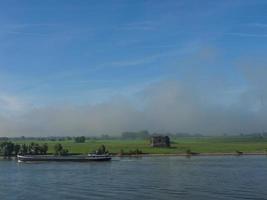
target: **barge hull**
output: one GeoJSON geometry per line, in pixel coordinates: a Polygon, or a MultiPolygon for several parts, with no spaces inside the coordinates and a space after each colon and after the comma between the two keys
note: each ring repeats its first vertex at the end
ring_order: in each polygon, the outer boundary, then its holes
{"type": "Polygon", "coordinates": [[[61,162],[89,162],[96,161],[94,162],[110,161],[111,159],[111,157],[97,157],[93,158],[87,157],[63,157],[65,156],[59,157],[44,157],[22,156],[18,156],[18,162],[39,162],[43,161],[48,162],[46,161],[61,162]]]}

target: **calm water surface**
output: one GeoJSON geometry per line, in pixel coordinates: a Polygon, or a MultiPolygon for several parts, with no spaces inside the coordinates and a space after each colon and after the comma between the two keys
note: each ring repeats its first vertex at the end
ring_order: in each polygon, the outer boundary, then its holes
{"type": "Polygon", "coordinates": [[[32,164],[18,163],[14,161],[0,161],[0,199],[7,200],[19,199],[20,200],[30,200],[34,199],[45,200],[59,200],[70,199],[74,200],[91,199],[110,199],[137,200],[145,199],[166,200],[179,199],[183,200],[236,199],[267,199],[267,157],[263,156],[247,156],[234,157],[195,157],[191,158],[179,157],[163,157],[131,158],[117,159],[111,162],[101,163],[36,163],[32,164]]]}

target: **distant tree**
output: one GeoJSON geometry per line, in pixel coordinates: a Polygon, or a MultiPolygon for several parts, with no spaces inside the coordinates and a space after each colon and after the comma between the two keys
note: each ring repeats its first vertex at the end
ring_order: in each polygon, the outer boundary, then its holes
{"type": "Polygon", "coordinates": [[[40,154],[41,150],[41,149],[40,145],[35,143],[32,148],[33,148],[33,152],[35,156],[36,155],[40,154]]]}
{"type": "Polygon", "coordinates": [[[87,139],[83,136],[79,136],[81,137],[75,137],[75,142],[78,143],[84,143],[86,140],[87,139]]]}
{"type": "Polygon", "coordinates": [[[0,145],[1,151],[4,156],[4,157],[8,157],[12,156],[12,154],[14,150],[14,143],[13,143],[9,141],[4,141],[6,142],[2,142],[0,145]]]}
{"type": "Polygon", "coordinates": [[[143,130],[138,133],[138,137],[141,139],[146,139],[150,137],[149,132],[147,130],[143,130]]]}
{"type": "Polygon", "coordinates": [[[60,143],[56,143],[58,144],[55,144],[54,149],[54,154],[57,155],[61,155],[62,149],[63,151],[63,147],[60,143]]]}
{"type": "Polygon", "coordinates": [[[128,154],[130,155],[134,155],[143,154],[143,152],[141,150],[137,149],[133,150],[130,150],[128,154]]]}
{"type": "Polygon", "coordinates": [[[67,140],[72,140],[72,137],[69,137],[68,135],[67,140]]]}
{"type": "Polygon", "coordinates": [[[29,148],[26,144],[22,144],[20,149],[20,153],[21,155],[25,155],[28,154],[28,150],[29,148]]]}
{"type": "Polygon", "coordinates": [[[187,149],[186,152],[186,154],[191,155],[192,153],[191,149],[187,149]]]}
{"type": "Polygon", "coordinates": [[[47,154],[48,148],[48,147],[47,143],[46,143],[42,145],[41,148],[41,154],[45,154],[43,155],[47,154]]]}
{"type": "Polygon", "coordinates": [[[66,149],[64,149],[62,150],[60,155],[64,156],[67,155],[68,155],[69,151],[66,149]]]}
{"type": "Polygon", "coordinates": [[[106,145],[101,145],[96,152],[96,154],[100,155],[105,154],[109,153],[108,152],[105,146],[106,145]]]}
{"type": "Polygon", "coordinates": [[[34,154],[34,148],[35,142],[34,144],[33,142],[29,144],[28,149],[28,153],[30,154],[34,154]]]}
{"type": "Polygon", "coordinates": [[[8,141],[8,137],[0,137],[0,141],[8,141]]]}
{"type": "Polygon", "coordinates": [[[15,144],[14,147],[14,154],[17,155],[19,154],[21,146],[19,144],[15,144]]]}
{"type": "Polygon", "coordinates": [[[110,139],[110,136],[106,134],[103,134],[103,136],[102,134],[100,138],[106,140],[110,139]]]}
{"type": "Polygon", "coordinates": [[[54,149],[54,154],[59,156],[66,155],[68,154],[68,150],[63,148],[63,147],[60,143],[56,143],[58,144],[55,144],[54,149]]]}
{"type": "Polygon", "coordinates": [[[41,146],[37,143],[32,142],[32,144],[31,142],[27,148],[25,144],[23,147],[23,152],[21,153],[25,154],[26,150],[28,151],[26,152],[32,155],[36,155],[43,154],[43,146],[41,146]]]}

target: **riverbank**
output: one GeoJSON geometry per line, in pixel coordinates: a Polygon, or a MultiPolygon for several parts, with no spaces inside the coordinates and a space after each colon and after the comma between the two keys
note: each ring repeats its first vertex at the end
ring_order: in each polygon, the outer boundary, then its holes
{"type": "Polygon", "coordinates": [[[107,148],[110,153],[114,155],[125,154],[135,154],[136,150],[141,152],[146,155],[187,155],[189,152],[201,155],[235,155],[239,152],[245,154],[266,154],[267,146],[267,138],[249,137],[232,137],[183,137],[175,139],[171,139],[171,148],[154,148],[150,146],[149,140],[133,140],[111,139],[110,140],[94,139],[87,140],[83,143],[78,143],[73,140],[56,141],[44,140],[13,140],[14,143],[21,144],[30,144],[32,141],[41,145],[42,144],[47,143],[48,147],[48,153],[53,154],[55,144],[60,143],[69,153],[76,154],[86,154],[90,152],[94,151],[99,148],[99,146],[103,145],[107,148]]]}
{"type": "Polygon", "coordinates": [[[170,156],[185,157],[189,157],[194,156],[192,157],[207,156],[267,156],[267,153],[244,153],[240,154],[234,153],[208,153],[190,154],[181,153],[179,154],[147,154],[129,155],[113,155],[113,157],[166,157],[170,156]]]}

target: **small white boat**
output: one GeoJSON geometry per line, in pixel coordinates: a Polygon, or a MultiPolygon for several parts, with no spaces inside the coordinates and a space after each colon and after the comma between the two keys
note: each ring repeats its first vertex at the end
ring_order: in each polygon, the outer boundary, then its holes
{"type": "Polygon", "coordinates": [[[47,161],[64,162],[62,161],[73,162],[80,162],[99,161],[109,161],[111,160],[111,156],[108,154],[96,155],[98,154],[89,154],[87,155],[69,155],[63,156],[45,155],[17,155],[18,162],[24,162],[47,161]]]}

